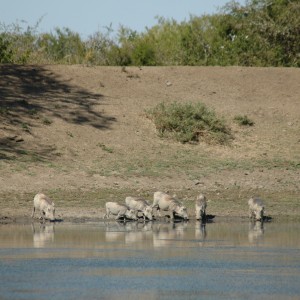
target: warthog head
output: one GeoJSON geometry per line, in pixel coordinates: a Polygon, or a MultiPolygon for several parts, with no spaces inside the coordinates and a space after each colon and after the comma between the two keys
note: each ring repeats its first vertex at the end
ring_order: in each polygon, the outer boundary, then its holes
{"type": "Polygon", "coordinates": [[[51,220],[51,221],[55,220],[55,213],[54,202],[53,204],[48,206],[43,210],[43,214],[45,218],[51,220]]]}
{"type": "Polygon", "coordinates": [[[138,219],[136,211],[131,209],[128,209],[125,214],[126,217],[130,219],[136,220],[138,219]]]}
{"type": "Polygon", "coordinates": [[[179,216],[185,219],[186,221],[188,218],[187,210],[185,206],[181,205],[182,206],[177,206],[175,210],[175,213],[179,216]]]}
{"type": "Polygon", "coordinates": [[[150,220],[154,219],[153,218],[153,216],[152,207],[148,206],[143,210],[143,214],[150,220]]]}
{"type": "Polygon", "coordinates": [[[255,218],[257,221],[261,221],[263,220],[264,212],[264,208],[262,205],[261,207],[257,207],[254,211],[255,218]]]}

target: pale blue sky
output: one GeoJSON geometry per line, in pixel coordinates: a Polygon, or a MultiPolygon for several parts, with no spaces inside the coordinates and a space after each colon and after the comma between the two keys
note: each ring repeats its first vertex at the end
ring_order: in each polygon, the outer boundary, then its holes
{"type": "MultiPolygon", "coordinates": [[[[156,16],[161,16],[167,18],[172,18],[180,22],[189,19],[190,14],[198,16],[217,12],[218,7],[224,6],[229,0],[159,0],[66,0],[0,0],[0,22],[8,25],[22,20],[26,21],[28,25],[34,26],[39,19],[43,17],[41,24],[39,26],[39,32],[50,32],[56,27],[62,28],[67,27],[85,37],[89,36],[97,31],[104,31],[105,26],[109,26],[112,22],[112,27],[116,30],[121,25],[140,32],[145,30],[145,27],[151,27],[157,23],[156,16]]],[[[237,2],[244,4],[245,0],[241,0],[237,2]]]]}

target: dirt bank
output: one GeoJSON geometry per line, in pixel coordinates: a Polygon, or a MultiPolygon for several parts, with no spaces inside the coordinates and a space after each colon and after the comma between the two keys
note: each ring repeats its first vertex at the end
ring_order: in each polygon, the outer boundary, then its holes
{"type": "Polygon", "coordinates": [[[209,206],[211,213],[224,216],[245,216],[247,212],[246,200],[253,195],[259,195],[266,200],[268,214],[296,216],[300,215],[299,195],[300,185],[300,70],[291,68],[191,67],[149,67],[137,68],[66,66],[22,66],[0,65],[0,200],[1,218],[29,215],[31,211],[32,200],[35,193],[42,191],[50,195],[55,200],[59,213],[65,217],[98,217],[102,214],[105,201],[110,200],[124,201],[126,195],[139,195],[151,200],[154,191],[163,190],[178,194],[192,212],[195,196],[200,192],[206,193],[211,200],[209,206]],[[225,118],[235,137],[230,146],[207,145],[203,142],[196,145],[181,144],[159,138],[152,123],[145,115],[145,110],[159,103],[172,101],[185,102],[201,101],[225,118]],[[237,125],[234,121],[236,115],[247,115],[255,124],[250,127],[237,125]]]}

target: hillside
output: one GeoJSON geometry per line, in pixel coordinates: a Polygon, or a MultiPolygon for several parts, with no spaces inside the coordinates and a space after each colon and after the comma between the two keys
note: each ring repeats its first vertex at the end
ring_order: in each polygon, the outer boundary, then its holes
{"type": "Polygon", "coordinates": [[[212,199],[210,208],[221,215],[245,215],[244,205],[249,195],[259,195],[265,198],[271,214],[300,215],[299,200],[300,180],[300,70],[292,68],[193,67],[149,67],[135,68],[52,65],[24,66],[12,65],[0,65],[0,192],[2,216],[26,215],[31,208],[32,196],[39,191],[44,191],[53,197],[65,216],[78,214],[75,207],[79,207],[82,215],[99,214],[106,199],[123,200],[124,195],[133,194],[144,196],[151,200],[153,191],[160,190],[175,192],[191,206],[196,194],[202,191],[212,199]],[[172,101],[185,102],[201,101],[225,118],[233,133],[234,139],[230,146],[209,145],[202,143],[196,145],[182,144],[158,138],[154,124],[145,116],[145,111],[159,103],[172,101]],[[254,122],[254,126],[239,126],[233,120],[236,115],[246,115],[254,122]]]}

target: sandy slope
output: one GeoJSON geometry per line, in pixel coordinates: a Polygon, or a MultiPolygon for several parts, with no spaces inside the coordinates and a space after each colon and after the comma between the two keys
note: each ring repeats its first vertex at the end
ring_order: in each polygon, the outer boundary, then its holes
{"type": "MultiPolygon", "coordinates": [[[[0,70],[0,97],[1,101],[0,122],[0,188],[2,211],[11,213],[14,206],[17,211],[29,210],[33,193],[43,191],[59,197],[69,192],[65,199],[73,199],[78,192],[85,193],[77,201],[86,202],[85,207],[95,207],[90,196],[84,196],[98,190],[102,202],[108,193],[101,194],[101,190],[118,190],[122,195],[129,191],[149,195],[157,189],[175,191],[188,200],[200,191],[210,194],[212,198],[220,198],[224,194],[224,199],[255,194],[266,195],[274,204],[280,201],[276,195],[288,195],[289,199],[286,210],[291,214],[300,214],[296,199],[300,189],[300,70],[291,68],[187,67],[150,67],[134,68],[71,66],[21,66],[1,65],[0,70]],[[145,115],[145,110],[163,101],[193,102],[201,101],[225,118],[232,129],[234,138],[231,146],[207,145],[203,143],[196,145],[183,145],[159,138],[152,123],[145,115]],[[237,115],[246,115],[256,123],[253,127],[239,127],[232,119],[237,115]]],[[[229,209],[227,201],[226,213],[231,214],[240,210],[229,209]]],[[[68,206],[63,200],[62,205],[68,206]]]]}

